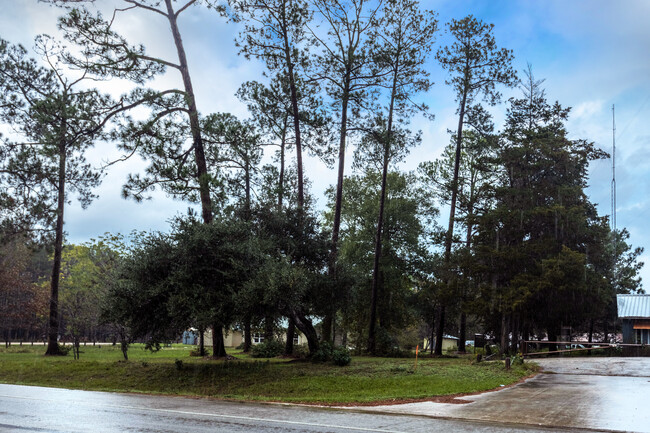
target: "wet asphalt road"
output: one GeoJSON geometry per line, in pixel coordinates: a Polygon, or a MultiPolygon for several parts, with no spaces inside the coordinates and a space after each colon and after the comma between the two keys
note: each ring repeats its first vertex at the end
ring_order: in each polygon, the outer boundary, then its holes
{"type": "Polygon", "coordinates": [[[145,432],[149,433],[170,432],[320,432],[345,433],[364,432],[406,433],[427,432],[527,432],[576,431],[556,428],[548,428],[484,421],[453,419],[443,419],[420,416],[357,412],[353,410],[340,410],[284,405],[223,402],[213,400],[80,391],[0,384],[0,432],[145,432]]]}

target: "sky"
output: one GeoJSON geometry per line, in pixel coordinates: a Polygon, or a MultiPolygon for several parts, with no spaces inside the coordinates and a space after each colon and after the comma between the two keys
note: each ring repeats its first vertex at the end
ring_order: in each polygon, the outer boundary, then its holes
{"type": "MultiPolygon", "coordinates": [[[[543,79],[548,99],[572,108],[568,129],[570,138],[588,140],[610,153],[612,149],[612,104],[616,107],[616,153],[617,227],[629,229],[632,245],[647,248],[640,260],[650,263],[650,231],[647,224],[650,211],[650,26],[650,2],[643,0],[610,1],[606,0],[539,1],[459,0],[421,0],[421,7],[437,11],[440,27],[433,51],[449,43],[449,35],[444,32],[447,21],[471,15],[493,25],[497,45],[513,50],[515,68],[521,72],[531,63],[535,79],[543,79]]],[[[180,17],[179,24],[201,113],[230,112],[241,118],[248,117],[245,105],[236,98],[235,92],[244,81],[262,80],[263,64],[239,56],[233,39],[242,28],[202,6],[188,8],[180,17]]],[[[110,168],[96,193],[100,196],[85,211],[74,201],[68,206],[65,221],[68,242],[80,243],[108,232],[126,234],[133,230],[168,230],[170,217],[186,211],[188,204],[170,199],[161,193],[154,193],[151,200],[140,203],[121,199],[120,190],[128,174],[140,172],[145,166],[143,160],[133,159],[110,168]]],[[[435,117],[433,121],[415,118],[411,127],[422,130],[422,143],[401,166],[405,170],[414,170],[420,162],[435,159],[449,141],[448,131],[457,128],[456,105],[452,91],[445,84],[445,73],[432,58],[427,66],[435,85],[419,99],[427,103],[435,117]]],[[[59,38],[55,22],[63,10],[32,0],[0,0],[0,37],[31,49],[35,35],[45,33],[59,38]]],[[[115,27],[133,43],[142,43],[150,54],[175,61],[176,54],[168,24],[162,17],[146,13],[118,14],[115,27]]],[[[590,167],[588,195],[601,215],[609,215],[612,174],[612,160],[594,161],[590,167]]],[[[307,158],[304,172],[313,182],[312,191],[321,209],[325,205],[324,190],[336,181],[336,173],[317,160],[307,158]]],[[[88,154],[88,160],[97,165],[118,155],[112,143],[98,143],[88,154]]],[[[153,87],[181,87],[180,74],[172,70],[152,83],[153,87]]],[[[116,96],[132,89],[132,84],[114,80],[100,85],[116,96]]],[[[505,103],[491,109],[498,130],[502,125],[506,108],[505,103]]],[[[100,0],[95,3],[107,10],[112,4],[123,5],[120,0],[100,0]]],[[[503,89],[503,100],[519,94],[517,90],[503,89]]],[[[650,281],[649,263],[641,273],[644,281],[650,281]]],[[[352,171],[348,164],[346,174],[352,171]]]]}

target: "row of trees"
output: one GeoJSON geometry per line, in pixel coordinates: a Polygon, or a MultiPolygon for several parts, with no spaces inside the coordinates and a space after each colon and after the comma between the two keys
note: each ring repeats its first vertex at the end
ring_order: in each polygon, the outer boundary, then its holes
{"type": "Polygon", "coordinates": [[[69,190],[77,193],[83,205],[90,204],[101,173],[86,162],[85,154],[92,144],[113,140],[124,153],[123,160],[137,154],[149,164],[143,173],[129,175],[122,195],[141,201],[156,187],[173,197],[200,205],[200,214],[177,220],[170,234],[140,235],[101,290],[106,320],[116,326],[126,347],[130,339],[147,337],[154,345],[189,326],[213,329],[215,356],[225,355],[221,330],[236,325],[243,327],[248,350],[253,326],[264,326],[270,336],[274,325],[285,319],[291,336],[296,326],[308,339],[310,352],[339,335],[372,353],[386,352],[398,345],[404,329],[422,322],[422,332],[436,337],[435,353],[441,354],[442,335],[458,323],[463,351],[468,317],[506,342],[508,335],[557,335],[558,325],[611,324],[614,293],[639,290],[639,251],[628,246],[626,232],[612,233],[584,194],[589,161],[607,156],[585,140],[568,140],[565,125],[569,110],[547,101],[541,84],[528,68],[522,83],[516,79],[511,51],[496,46],[491,26],[471,16],[446,24],[452,42],[434,53],[456,95],[458,127],[440,159],[421,165],[417,173],[401,173],[396,166],[422,138],[408,129],[410,119],[418,113],[431,116],[419,99],[431,86],[428,69],[438,28],[435,12],[421,10],[416,1],[235,0],[226,7],[204,2],[243,26],[236,43],[244,57],[261,59],[267,68],[265,82],[245,82],[236,95],[248,106],[251,118],[243,121],[228,113],[200,114],[178,23],[181,14],[200,2],[153,2],[129,0],[106,16],[83,1],[50,0],[67,11],[58,24],[72,51],[50,37],[38,36],[35,49],[45,62],[33,60],[24,48],[0,40],[0,118],[16,132],[2,140],[1,183],[3,244],[21,234],[42,232],[53,247],[50,299],[48,354],[57,354],[64,212],[69,190]],[[173,59],[157,58],[113,29],[119,19],[136,11],[166,18],[177,56],[173,59]],[[303,149],[339,167],[324,216],[317,215],[303,168],[303,149]],[[487,108],[500,102],[499,86],[512,87],[520,83],[522,98],[510,100],[505,126],[496,134],[487,108]],[[118,100],[91,87],[94,80],[130,80],[137,86],[118,100]],[[148,88],[144,85],[170,69],[181,75],[178,88],[148,88]],[[449,222],[444,230],[435,224],[439,205],[450,206],[449,222]],[[345,154],[350,145],[355,148],[354,175],[345,176],[345,154]],[[276,147],[274,164],[261,165],[265,145],[276,147]],[[132,115],[135,107],[149,112],[145,118],[132,115]],[[312,320],[320,318],[320,340],[312,320]],[[288,163],[292,148],[296,164],[288,163]]]}
{"type": "MultiPolygon", "coordinates": [[[[118,265],[120,255],[124,253],[124,247],[120,237],[107,236],[83,245],[66,245],[62,253],[61,263],[59,308],[60,320],[60,337],[77,345],[82,341],[87,342],[106,341],[111,339],[113,334],[109,324],[102,316],[102,308],[105,304],[108,287],[106,283],[118,265]]],[[[7,345],[12,341],[29,342],[42,341],[47,338],[48,324],[48,310],[50,281],[48,275],[51,271],[53,255],[46,247],[39,247],[25,238],[14,237],[10,242],[3,244],[0,256],[2,260],[2,272],[0,276],[0,334],[7,345]]]]}

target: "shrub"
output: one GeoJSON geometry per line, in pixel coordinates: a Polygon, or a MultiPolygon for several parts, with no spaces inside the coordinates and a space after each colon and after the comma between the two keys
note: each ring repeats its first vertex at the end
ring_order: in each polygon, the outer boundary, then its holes
{"type": "Polygon", "coordinates": [[[307,344],[302,344],[300,345],[295,345],[293,349],[293,353],[292,355],[297,358],[303,359],[308,357],[309,355],[309,349],[307,344]]]}
{"type": "Polygon", "coordinates": [[[344,347],[336,347],[332,352],[332,360],[335,365],[340,366],[345,366],[349,365],[351,361],[351,357],[350,353],[348,349],[344,347]]]}
{"type": "Polygon", "coordinates": [[[519,355],[521,354],[518,354],[511,356],[511,366],[520,365],[522,365],[524,362],[523,357],[519,355]]]}
{"type": "Polygon", "coordinates": [[[179,359],[176,359],[175,361],[175,365],[176,369],[180,371],[181,370],[183,369],[183,361],[179,359]]]}
{"type": "Polygon", "coordinates": [[[59,354],[62,356],[67,356],[73,348],[73,346],[66,346],[63,344],[59,344],[58,346],[59,350],[59,354]]]}
{"type": "Polygon", "coordinates": [[[314,362],[326,362],[330,360],[332,356],[333,348],[330,342],[322,342],[320,345],[318,350],[312,355],[311,360],[314,362]]]}
{"type": "Polygon", "coordinates": [[[196,347],[198,348],[193,349],[189,352],[189,356],[192,357],[196,357],[201,356],[200,349],[200,348],[196,347]]]}
{"type": "Polygon", "coordinates": [[[254,358],[271,358],[276,357],[283,353],[284,347],[281,341],[273,340],[267,340],[262,343],[252,346],[251,351],[251,356],[254,358]]]}
{"type": "Polygon", "coordinates": [[[323,363],[331,361],[334,365],[341,366],[349,365],[351,361],[350,351],[346,348],[341,346],[339,347],[333,347],[331,343],[327,342],[322,342],[318,350],[311,357],[312,362],[318,362],[323,363]]]}

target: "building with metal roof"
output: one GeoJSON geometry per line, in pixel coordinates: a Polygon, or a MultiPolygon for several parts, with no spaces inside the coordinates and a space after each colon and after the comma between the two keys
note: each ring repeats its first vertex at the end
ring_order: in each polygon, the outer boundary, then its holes
{"type": "Polygon", "coordinates": [[[623,294],[617,296],[617,302],[618,316],[622,321],[623,343],[628,344],[650,344],[650,294],[623,294]]]}

